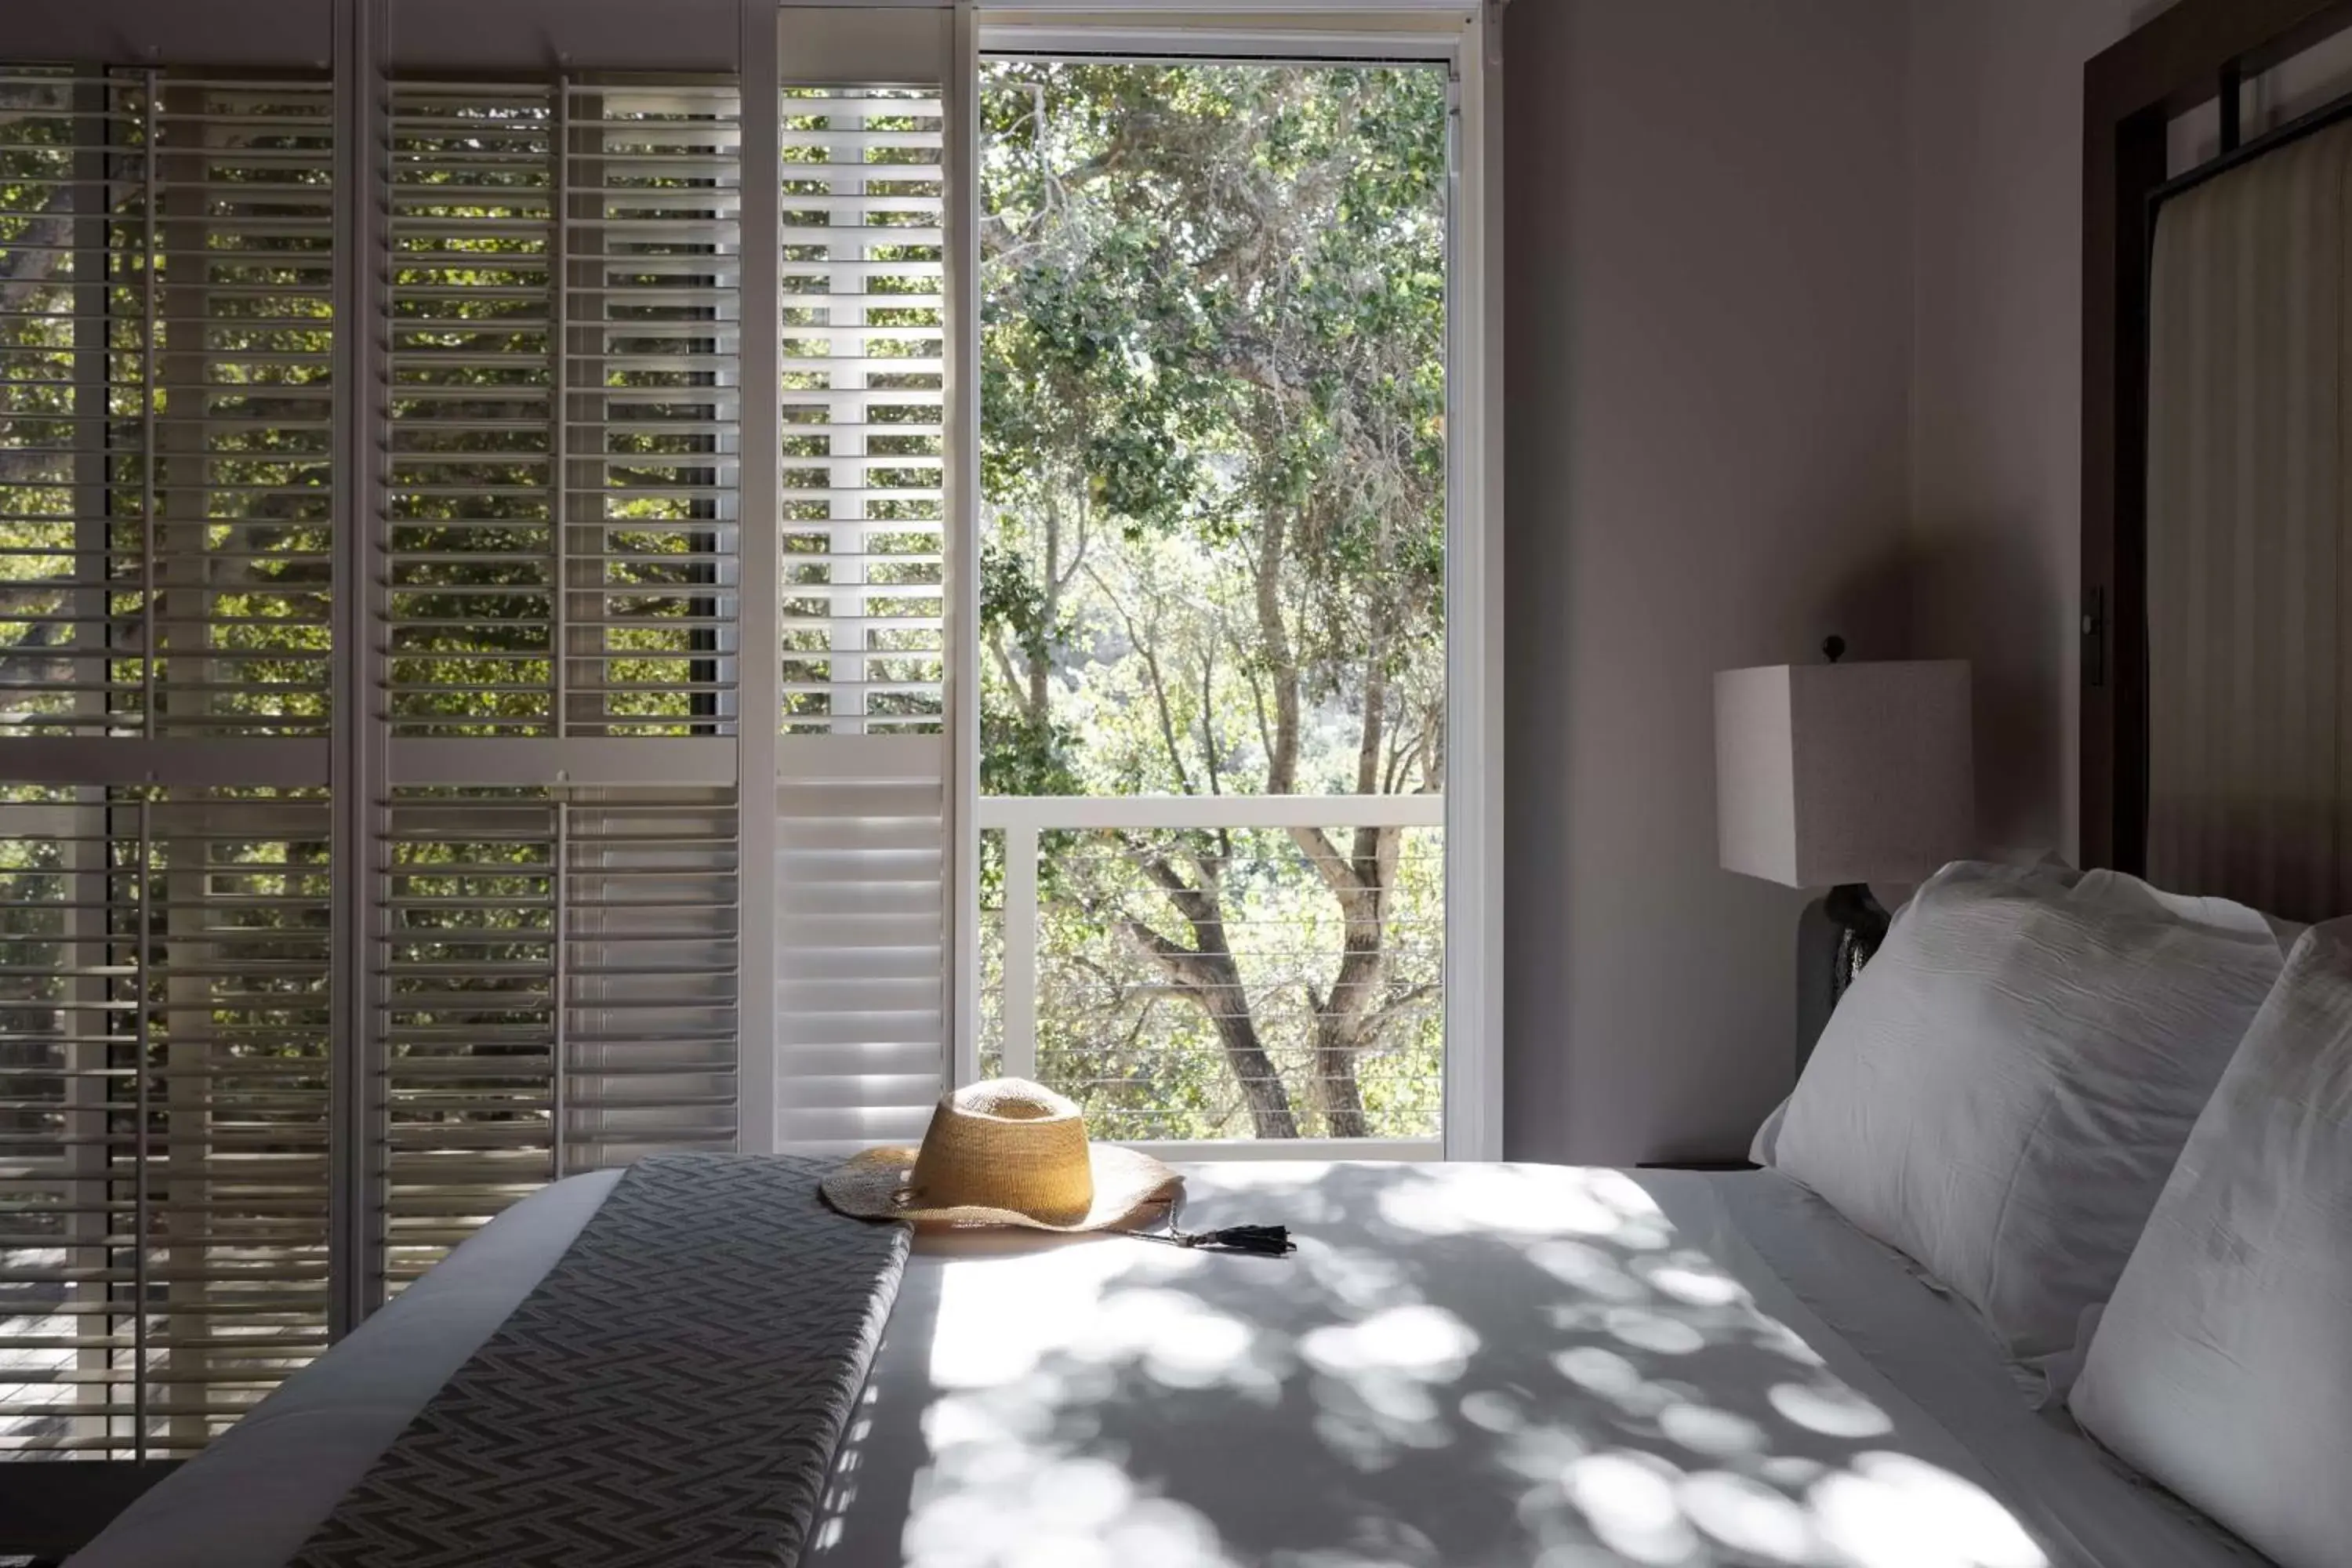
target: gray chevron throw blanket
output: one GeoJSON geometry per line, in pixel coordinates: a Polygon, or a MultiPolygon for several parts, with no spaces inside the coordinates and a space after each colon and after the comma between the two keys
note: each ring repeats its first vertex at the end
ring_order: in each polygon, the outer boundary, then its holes
{"type": "Polygon", "coordinates": [[[430,1401],[292,1561],[301,1568],[792,1568],[811,1531],[837,1444],[856,1405],[898,1287],[909,1242],[907,1227],[851,1221],[823,1205],[816,1184],[828,1162],[806,1157],[689,1154],[651,1157],[630,1168],[545,1279],[430,1401]]]}

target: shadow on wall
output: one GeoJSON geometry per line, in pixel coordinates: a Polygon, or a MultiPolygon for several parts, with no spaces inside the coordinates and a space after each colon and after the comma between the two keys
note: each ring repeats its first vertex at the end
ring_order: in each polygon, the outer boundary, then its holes
{"type": "Polygon", "coordinates": [[[1784,659],[1759,661],[1804,663],[1820,659],[1822,638],[1833,632],[1848,642],[1847,661],[1881,661],[1923,657],[1913,652],[1914,632],[1910,610],[1916,595],[1917,563],[1908,552],[1898,547],[1870,555],[1839,576],[1822,593],[1813,615],[1822,631],[1806,646],[1789,650],[1784,659]]]}
{"type": "Polygon", "coordinates": [[[1318,1568],[1769,1563],[1849,1568],[2040,1568],[2045,1560],[2020,1525],[1986,1493],[1937,1463],[1704,1254],[1681,1243],[1651,1196],[1622,1173],[1511,1165],[1444,1174],[1340,1164],[1303,1168],[1286,1187],[1255,1169],[1246,1215],[1219,1213],[1213,1184],[1189,1225],[1281,1217],[1307,1238],[1290,1260],[1206,1256],[1123,1237],[1088,1242],[957,1237],[948,1260],[910,1268],[809,1562],[977,1568],[1099,1563],[1125,1568],[1318,1568]]]}
{"type": "Polygon", "coordinates": [[[2076,632],[2074,608],[2062,603],[2033,548],[2032,531],[2021,526],[1951,529],[1946,536],[1915,542],[1907,565],[1922,613],[1914,628],[1914,658],[1967,659],[1972,666],[1977,811],[1980,847],[1985,853],[2058,848],[2063,837],[2063,723],[2066,640],[2076,632]]]}
{"type": "MultiPolygon", "coordinates": [[[[2055,595],[2024,529],[1951,529],[1945,537],[1908,542],[1860,564],[1822,595],[1821,624],[1846,637],[1852,660],[1964,658],[1971,665],[1979,848],[1983,854],[2057,848],[2063,826],[2050,815],[2061,790],[2063,729],[2057,687],[2064,679],[2064,639],[2074,633],[2073,613],[2055,595]]],[[[1819,657],[1817,647],[1790,654],[1795,660],[1819,657]]]]}

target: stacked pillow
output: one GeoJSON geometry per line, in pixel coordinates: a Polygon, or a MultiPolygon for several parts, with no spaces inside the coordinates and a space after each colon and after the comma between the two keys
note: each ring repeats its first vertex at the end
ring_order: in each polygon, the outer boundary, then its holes
{"type": "Polygon", "coordinates": [[[2013,1354],[2053,1372],[2080,1365],[2068,1404],[2091,1436],[2288,1568],[2336,1568],[2352,1560],[2352,921],[2291,929],[2225,900],[2178,899],[2116,874],[1958,864],[1925,885],[1838,1008],[1796,1092],[1759,1139],[1774,1166],[1817,1190],[1861,1228],[1912,1256],[1981,1313],[2013,1354]]]}
{"type": "Polygon", "coordinates": [[[1983,1315],[2015,1358],[2039,1363],[2057,1379],[2088,1337],[2085,1321],[2112,1293],[2189,1135],[2282,968],[2278,941],[2259,913],[2221,900],[2175,899],[2118,874],[1957,863],[1922,887],[1833,1015],[1779,1127],[1772,1163],[1821,1194],[1859,1227],[1914,1258],[1983,1315]]]}
{"type": "Polygon", "coordinates": [[[2195,1128],[2101,1321],[2070,1405],[2083,1426],[2128,1461],[2205,1510],[2287,1568],[2336,1568],[2352,1557],[2352,921],[2336,921],[2304,935],[2195,1128]]]}

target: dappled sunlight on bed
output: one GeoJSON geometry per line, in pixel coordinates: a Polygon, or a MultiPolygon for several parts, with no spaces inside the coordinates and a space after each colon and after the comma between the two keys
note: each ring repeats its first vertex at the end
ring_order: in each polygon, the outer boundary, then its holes
{"type": "Polygon", "coordinates": [[[1301,1240],[1291,1259],[1212,1256],[1127,1238],[1079,1241],[955,1237],[911,1271],[814,1563],[904,1562],[919,1568],[1347,1568],[1534,1563],[1545,1568],[1761,1563],[1809,1568],[2045,1568],[2027,1531],[1971,1479],[1941,1431],[1842,1383],[1796,1332],[1762,1313],[1743,1284],[1680,1237],[1649,1194],[1623,1173],[1530,1167],[1388,1168],[1342,1165],[1196,1173],[1188,1223],[1284,1222],[1301,1240]],[[892,1508],[856,1510],[859,1445],[877,1433],[913,1448],[892,1508]]]}

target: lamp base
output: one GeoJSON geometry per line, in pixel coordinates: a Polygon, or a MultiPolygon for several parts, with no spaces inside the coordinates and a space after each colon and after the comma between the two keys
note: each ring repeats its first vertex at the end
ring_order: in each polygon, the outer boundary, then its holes
{"type": "Polygon", "coordinates": [[[1801,1074],[1837,1004],[1884,941],[1892,918],[1864,884],[1843,884],[1807,906],[1800,919],[1798,942],[1798,991],[1797,1068],[1801,1074]]]}

